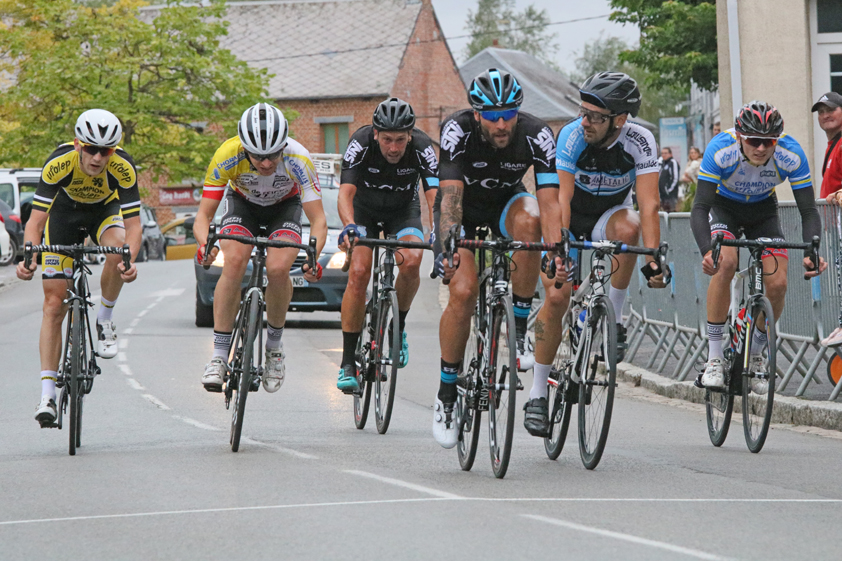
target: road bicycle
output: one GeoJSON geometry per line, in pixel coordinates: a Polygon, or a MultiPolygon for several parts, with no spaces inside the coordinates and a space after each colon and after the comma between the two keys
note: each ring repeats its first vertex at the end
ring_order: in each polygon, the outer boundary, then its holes
{"type": "MultiPolygon", "coordinates": [[[[265,264],[267,248],[295,248],[306,251],[308,265],[311,271],[316,269],[316,237],[310,237],[309,245],[280,240],[271,240],[266,237],[255,237],[216,233],[216,224],[210,223],[204,255],[208,256],[217,240],[232,240],[253,247],[251,258],[252,267],[248,285],[243,294],[236,321],[222,389],[227,410],[234,401],[230,433],[230,444],[233,452],[237,452],[239,448],[247,398],[249,391],[257,391],[261,384],[263,372],[263,320],[265,308],[265,300],[263,291],[265,287],[265,264]]],[[[203,263],[203,267],[209,268],[211,263],[203,263]]]]}
{"type": "Polygon", "coordinates": [[[72,245],[34,245],[27,241],[24,253],[24,263],[27,268],[31,265],[33,253],[54,253],[73,258],[72,283],[68,282],[67,297],[62,303],[68,307],[65,339],[56,381],[56,388],[61,389],[57,409],[56,423],[41,427],[63,429],[63,415],[69,411],[69,455],[75,455],[77,448],[81,446],[82,421],[84,397],[91,392],[94,378],[102,372],[96,361],[97,355],[95,348],[96,338],[89,319],[88,308],[93,307],[88,280],[91,271],[84,260],[84,255],[120,254],[126,271],[131,267],[131,253],[128,243],[121,247],[72,245]]]}
{"type": "MultiPolygon", "coordinates": [[[[659,248],[635,247],[616,241],[572,241],[568,231],[564,230],[559,255],[576,264],[572,277],[573,291],[568,308],[562,319],[562,338],[548,380],[548,402],[551,411],[548,436],[544,438],[545,452],[552,461],[559,457],[566,439],[573,405],[578,405],[578,435],[580,456],[585,467],[592,471],[599,464],[605,448],[610,427],[616,383],[617,321],[613,306],[606,293],[613,270],[614,261],[613,256],[624,253],[652,256],[663,272],[665,282],[670,283],[671,273],[666,262],[668,246],[664,241],[659,248]],[[590,273],[583,282],[581,278],[582,250],[592,250],[590,273]]],[[[647,266],[642,270],[650,277],[657,273],[647,266]]]]}
{"type": "Polygon", "coordinates": [[[395,256],[398,249],[431,249],[431,245],[427,243],[397,240],[393,235],[386,239],[364,238],[354,238],[353,233],[349,233],[349,241],[353,244],[349,250],[342,270],[347,271],[350,266],[354,244],[373,248],[371,296],[367,303],[362,333],[356,351],[357,374],[359,389],[354,395],[354,415],[355,425],[359,430],[365,427],[369,411],[373,388],[376,426],[379,434],[385,434],[389,427],[393,406],[400,358],[401,340],[398,317],[399,312],[397,295],[394,285],[396,260],[395,256]]]}
{"type": "Polygon", "coordinates": [[[765,249],[803,249],[816,268],[819,262],[818,252],[820,241],[816,235],[810,243],[793,243],[765,238],[753,240],[726,240],[720,231],[712,238],[712,258],[716,268],[722,246],[739,247],[750,249],[749,266],[735,275],[736,282],[732,284],[730,316],[726,333],[731,345],[724,350],[725,388],[705,388],[701,381],[702,373],[697,377],[694,384],[705,391],[705,404],[708,433],[713,445],[719,447],[724,443],[729,431],[735,396],[741,396],[744,433],[747,446],[751,452],[758,453],[764,446],[772,416],[776,377],[776,327],[771,303],[764,293],[762,255],[765,249]],[[751,347],[757,329],[766,334],[765,361],[757,361],[758,366],[763,362],[762,371],[751,371],[751,347]],[[742,280],[747,280],[749,285],[749,297],[745,297],[742,288],[742,280]],[[760,384],[751,384],[756,379],[760,384]]]}
{"type": "Polygon", "coordinates": [[[472,469],[477,449],[482,413],[487,412],[491,463],[496,478],[503,478],[507,472],[511,451],[516,403],[516,390],[522,389],[517,372],[516,334],[512,302],[509,285],[511,274],[511,259],[509,253],[515,251],[556,251],[558,245],[515,241],[508,238],[485,239],[488,230],[480,229],[475,240],[459,239],[458,227],[454,227],[445,241],[444,254],[450,263],[457,248],[478,250],[478,263],[489,266],[480,269],[478,285],[479,293],[462,365],[462,371],[457,378],[456,420],[458,424],[457,451],[461,468],[466,471],[472,469]]]}

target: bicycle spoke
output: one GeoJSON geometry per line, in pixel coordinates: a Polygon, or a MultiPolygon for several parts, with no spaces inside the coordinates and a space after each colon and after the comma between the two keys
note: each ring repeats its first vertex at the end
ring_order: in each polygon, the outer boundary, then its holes
{"type": "Polygon", "coordinates": [[[389,425],[393,407],[397,373],[400,360],[401,339],[399,327],[397,296],[394,290],[386,293],[381,301],[382,308],[377,328],[378,351],[377,353],[375,382],[375,420],[379,434],[385,434],[389,425]]]}
{"type": "Polygon", "coordinates": [[[493,310],[491,336],[491,358],[488,366],[490,374],[489,380],[493,385],[489,390],[489,404],[488,419],[490,452],[493,471],[497,478],[503,478],[507,470],[511,452],[517,384],[517,373],[514,318],[511,303],[508,297],[493,310]]]}
{"type": "Polygon", "coordinates": [[[478,371],[481,358],[478,354],[477,344],[476,317],[472,317],[470,333],[464,355],[460,377],[457,383],[457,417],[460,423],[460,427],[457,444],[457,452],[461,468],[465,471],[469,471],[472,467],[475,459],[480,431],[481,411],[476,408],[478,371]]]}
{"type": "Polygon", "coordinates": [[[745,439],[749,450],[754,453],[759,452],[764,446],[772,416],[774,395],[776,380],[776,334],[771,305],[765,296],[757,299],[747,315],[745,348],[749,356],[747,367],[743,372],[742,389],[742,408],[745,439]],[[754,342],[763,338],[767,339],[762,348],[754,342]]]}

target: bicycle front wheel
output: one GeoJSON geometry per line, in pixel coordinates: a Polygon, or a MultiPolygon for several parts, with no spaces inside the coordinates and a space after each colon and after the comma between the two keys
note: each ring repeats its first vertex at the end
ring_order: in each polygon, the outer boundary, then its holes
{"type": "Polygon", "coordinates": [[[375,354],[372,343],[376,339],[372,335],[374,327],[372,313],[372,301],[367,303],[362,333],[358,342],[356,357],[356,365],[359,373],[358,378],[360,393],[353,396],[354,404],[354,419],[356,428],[362,430],[366,424],[370,406],[372,386],[371,381],[373,374],[375,354]]]}
{"type": "Polygon", "coordinates": [[[233,369],[238,376],[238,381],[232,417],[230,442],[232,451],[237,452],[239,448],[247,398],[251,384],[255,351],[255,341],[257,337],[258,330],[262,328],[262,312],[257,294],[252,293],[247,299],[243,312],[244,323],[241,327],[242,334],[239,340],[242,346],[235,354],[235,361],[233,369]]]}
{"type": "Polygon", "coordinates": [[[571,415],[572,405],[570,397],[571,381],[566,374],[570,371],[574,350],[571,329],[572,317],[569,311],[565,314],[562,324],[562,339],[553,364],[552,369],[548,377],[548,404],[550,408],[550,435],[544,439],[544,448],[549,459],[556,460],[560,454],[565,443],[571,415]]]}
{"type": "Polygon", "coordinates": [[[590,470],[594,469],[601,459],[607,440],[613,408],[616,377],[616,362],[617,338],[615,317],[612,303],[605,295],[599,295],[592,302],[581,337],[586,338],[580,344],[584,345],[579,362],[577,366],[580,380],[578,409],[579,423],[579,445],[581,458],[585,467],[590,470]]]}
{"type": "Polygon", "coordinates": [[[395,395],[396,377],[400,361],[401,339],[399,320],[398,302],[396,292],[390,290],[381,301],[380,316],[377,327],[376,366],[377,372],[374,383],[375,387],[375,416],[376,426],[379,434],[385,434],[389,427],[395,395]]]}
{"type": "Polygon", "coordinates": [[[68,385],[70,416],[69,439],[69,455],[75,455],[76,449],[80,442],[81,432],[81,396],[84,392],[82,388],[82,372],[81,374],[83,356],[82,347],[82,312],[79,300],[73,300],[70,313],[70,328],[71,332],[70,343],[70,379],[64,382],[68,385]]]}
{"type": "Polygon", "coordinates": [[[728,434],[733,410],[733,394],[727,389],[723,391],[713,391],[707,388],[705,391],[705,401],[707,424],[709,436],[712,444],[717,447],[721,446],[724,442],[728,434]]]}
{"type": "Polygon", "coordinates": [[[772,416],[776,376],[776,333],[772,305],[766,297],[762,296],[755,301],[746,320],[746,339],[745,348],[749,358],[747,362],[748,367],[743,369],[742,405],[744,432],[747,445],[751,453],[758,453],[764,446],[772,416]],[[751,349],[755,342],[762,337],[764,331],[766,336],[765,358],[763,354],[764,349],[751,349]]]}
{"type": "Polygon", "coordinates": [[[491,345],[488,368],[490,387],[481,389],[488,392],[488,419],[490,454],[493,472],[497,478],[503,478],[506,474],[510,458],[513,434],[516,402],[516,393],[518,381],[514,315],[510,297],[507,296],[493,307],[489,341],[491,345]]]}
{"type": "Polygon", "coordinates": [[[470,471],[475,459],[480,431],[481,411],[475,406],[477,399],[476,381],[478,377],[478,369],[481,360],[478,351],[476,324],[476,316],[471,318],[470,334],[467,342],[462,364],[462,371],[457,382],[457,401],[456,406],[459,429],[457,444],[457,452],[461,468],[465,471],[470,471]]]}

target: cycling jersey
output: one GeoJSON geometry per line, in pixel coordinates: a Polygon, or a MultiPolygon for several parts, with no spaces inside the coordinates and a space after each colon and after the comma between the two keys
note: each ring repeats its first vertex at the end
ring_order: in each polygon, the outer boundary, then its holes
{"type": "Polygon", "coordinates": [[[299,195],[303,203],[321,199],[321,192],[317,176],[309,152],[297,141],[289,139],[274,174],[262,177],[251,164],[239,139],[236,136],[225,141],[216,152],[208,168],[203,189],[203,198],[222,200],[227,185],[250,202],[262,206],[268,206],[299,195]]]}
{"type": "Polygon", "coordinates": [[[771,197],[776,187],[788,178],[793,191],[813,187],[807,158],[802,148],[796,140],[787,134],[782,134],[779,138],[773,154],[765,164],[758,166],[751,164],[743,154],[734,129],[730,129],[717,135],[707,147],[699,173],[699,179],[709,181],[717,185],[717,194],[731,200],[742,202],[755,202],[771,197]]]}
{"type": "Polygon", "coordinates": [[[107,204],[114,200],[119,200],[121,212],[124,218],[139,216],[141,205],[137,182],[137,173],[131,157],[118,146],[101,173],[95,176],[89,176],[81,170],[79,153],[72,142],[60,145],[48,158],[43,168],[40,181],[32,203],[34,208],[49,212],[57,195],[61,192],[71,200],[62,208],[75,208],[76,203],[84,205],[107,204]]]}
{"type": "Polygon", "coordinates": [[[403,156],[397,164],[390,164],[382,154],[378,144],[374,139],[374,128],[370,125],[366,125],[357,130],[351,137],[342,162],[341,183],[356,185],[355,205],[358,199],[364,200],[366,205],[376,210],[401,209],[411,204],[416,195],[419,178],[423,180],[422,184],[425,191],[438,187],[438,161],[430,138],[422,131],[416,128],[412,129],[412,137],[403,156]]]}
{"type": "MultiPolygon", "coordinates": [[[[555,147],[552,130],[541,120],[526,112],[519,112],[512,139],[505,148],[497,149],[483,137],[480,124],[475,118],[473,110],[465,109],[452,114],[443,124],[441,130],[440,180],[456,180],[464,182],[463,205],[496,207],[506,203],[514,194],[530,166],[534,166],[536,189],[549,188],[558,188],[558,178],[553,166],[555,147]]],[[[437,195],[437,206],[441,198],[441,191],[437,195]]]]}
{"type": "Polygon", "coordinates": [[[575,187],[571,205],[572,215],[581,214],[597,218],[609,209],[619,205],[631,206],[631,193],[638,176],[659,172],[657,147],[652,133],[640,125],[626,121],[617,139],[609,146],[600,148],[587,144],[581,124],[583,119],[579,118],[563,127],[558,135],[556,155],[556,169],[573,174],[575,187]]]}

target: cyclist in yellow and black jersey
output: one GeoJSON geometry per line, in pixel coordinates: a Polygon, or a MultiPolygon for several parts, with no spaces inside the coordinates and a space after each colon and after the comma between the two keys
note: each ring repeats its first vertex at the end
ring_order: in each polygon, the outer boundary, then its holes
{"type": "MultiPolygon", "coordinates": [[[[60,145],[50,156],[44,166],[40,182],[33,200],[33,209],[25,230],[25,241],[38,245],[43,238],[45,244],[66,245],[82,243],[88,235],[99,245],[121,246],[128,241],[134,259],[139,251],[142,235],[139,215],[140,205],[136,170],[130,156],[118,146],[122,136],[122,127],[116,116],[102,109],[92,109],[81,114],[75,125],[76,138],[73,142],[60,145]]],[[[42,275],[45,300],[40,340],[42,396],[35,416],[42,426],[51,426],[56,419],[55,386],[61,351],[61,325],[67,309],[63,303],[73,267],[72,258],[52,253],[44,253],[42,257],[42,275]]],[[[124,282],[133,282],[137,274],[135,266],[125,271],[120,255],[107,255],[101,278],[101,301],[97,316],[97,354],[103,358],[113,358],[117,352],[117,337],[112,312],[124,282]]],[[[34,263],[27,269],[22,261],[17,267],[17,276],[23,280],[31,280],[36,267],[34,263]]]]}

